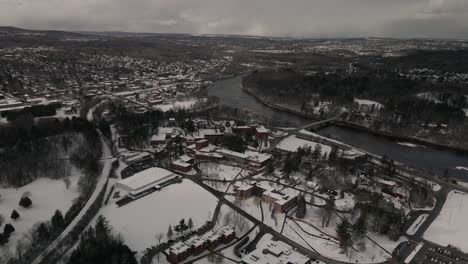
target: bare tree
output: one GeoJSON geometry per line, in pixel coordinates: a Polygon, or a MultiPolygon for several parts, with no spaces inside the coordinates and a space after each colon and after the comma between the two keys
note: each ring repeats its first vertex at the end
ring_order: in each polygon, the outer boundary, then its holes
{"type": "Polygon", "coordinates": [[[162,233],[157,233],[156,232],[155,237],[157,240],[160,245],[162,239],[164,236],[164,234],[162,233]]]}
{"type": "MultiPolygon", "coordinates": [[[[158,241],[158,244],[161,244],[161,241],[164,236],[164,234],[162,233],[157,233],[156,232],[155,237],[158,241]]],[[[159,256],[160,258],[159,250],[157,254],[158,262],[160,261],[159,256]]]]}
{"type": "Polygon", "coordinates": [[[16,251],[18,258],[19,263],[22,264],[23,264],[23,256],[26,251],[28,251],[30,244],[25,239],[21,239],[17,242],[16,247],[16,251]]]}
{"type": "Polygon", "coordinates": [[[63,179],[63,181],[65,185],[67,190],[68,190],[71,184],[71,182],[69,178],[67,177],[63,179]]]}

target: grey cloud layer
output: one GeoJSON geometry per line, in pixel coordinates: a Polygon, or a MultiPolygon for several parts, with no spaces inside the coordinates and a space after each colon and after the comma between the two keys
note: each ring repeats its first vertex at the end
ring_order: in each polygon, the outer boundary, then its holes
{"type": "Polygon", "coordinates": [[[263,35],[324,37],[376,36],[409,37],[439,37],[468,38],[468,0],[0,0],[0,24],[42,29],[85,30],[109,30],[147,32],[165,32],[206,34],[217,33],[263,35]]]}

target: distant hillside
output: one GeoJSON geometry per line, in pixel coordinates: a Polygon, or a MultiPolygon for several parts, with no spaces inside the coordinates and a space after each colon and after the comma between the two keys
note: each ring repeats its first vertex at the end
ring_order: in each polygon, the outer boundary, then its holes
{"type": "Polygon", "coordinates": [[[32,30],[14,27],[8,26],[0,26],[0,35],[45,35],[49,37],[83,37],[84,35],[79,33],[73,32],[64,31],[52,30],[32,30]]]}
{"type": "Polygon", "coordinates": [[[468,49],[460,50],[447,50],[425,51],[416,51],[412,52],[406,56],[399,57],[387,59],[389,63],[397,67],[408,69],[417,68],[429,68],[438,71],[445,72],[449,72],[468,73],[468,64],[466,63],[468,60],[468,49]]]}

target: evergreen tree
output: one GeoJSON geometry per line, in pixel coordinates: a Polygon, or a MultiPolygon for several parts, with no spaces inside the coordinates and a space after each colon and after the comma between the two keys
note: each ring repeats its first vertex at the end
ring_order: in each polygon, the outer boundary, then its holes
{"type": "Polygon", "coordinates": [[[337,225],[336,232],[339,238],[340,243],[340,247],[345,254],[347,254],[348,250],[352,245],[351,226],[350,222],[345,218],[337,225]]]}
{"type": "Polygon", "coordinates": [[[22,197],[19,203],[19,205],[25,208],[29,208],[32,204],[32,202],[30,198],[28,197],[22,197]]]}
{"type": "Polygon", "coordinates": [[[322,155],[322,145],[320,144],[316,144],[314,149],[313,154],[314,159],[320,159],[322,155]]]}
{"type": "Polygon", "coordinates": [[[361,216],[359,217],[354,225],[353,233],[353,237],[357,240],[363,239],[367,232],[367,221],[366,216],[365,214],[361,214],[361,216]]]}
{"type": "Polygon", "coordinates": [[[6,244],[7,242],[8,244],[9,239],[9,235],[2,233],[0,233],[0,246],[2,246],[6,244]]]}
{"type": "Polygon", "coordinates": [[[170,240],[171,240],[173,236],[174,235],[173,230],[171,225],[169,225],[167,235],[166,235],[169,241],[170,240]]]}
{"type": "Polygon", "coordinates": [[[62,229],[65,225],[65,221],[61,211],[60,210],[56,210],[54,214],[51,219],[52,227],[54,230],[58,231],[62,229]]]}
{"type": "Polygon", "coordinates": [[[306,202],[305,197],[301,194],[300,194],[297,199],[297,203],[296,216],[297,218],[302,219],[305,217],[307,208],[306,207],[306,202]]]}
{"type": "Polygon", "coordinates": [[[189,218],[188,223],[188,228],[191,229],[194,227],[193,221],[192,218],[189,218]]]}
{"type": "Polygon", "coordinates": [[[11,214],[11,219],[16,220],[20,217],[20,214],[15,210],[13,210],[11,214]]]}
{"type": "Polygon", "coordinates": [[[97,218],[95,226],[96,239],[99,241],[106,240],[108,235],[111,231],[108,220],[103,216],[101,215],[97,218]]]}
{"type": "Polygon", "coordinates": [[[14,229],[13,225],[9,224],[6,224],[4,227],[4,235],[8,235],[9,238],[9,235],[15,231],[15,227],[14,229]]]}
{"type": "Polygon", "coordinates": [[[337,161],[338,155],[338,148],[335,146],[333,146],[328,156],[328,160],[331,162],[333,162],[337,161]]]}
{"type": "Polygon", "coordinates": [[[50,234],[48,229],[45,223],[41,223],[38,228],[37,231],[37,237],[42,241],[49,239],[50,234]]]}

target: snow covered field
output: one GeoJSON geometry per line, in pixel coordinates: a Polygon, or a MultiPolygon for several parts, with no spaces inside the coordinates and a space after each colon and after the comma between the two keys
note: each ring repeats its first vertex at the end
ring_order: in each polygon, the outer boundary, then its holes
{"type": "Polygon", "coordinates": [[[468,228],[466,228],[466,221],[468,218],[468,207],[466,206],[468,203],[468,194],[457,191],[451,191],[448,195],[447,199],[439,215],[424,234],[424,238],[428,240],[444,246],[451,245],[457,247],[464,252],[468,252],[468,242],[466,238],[468,235],[468,228]]]}
{"type": "Polygon", "coordinates": [[[408,229],[406,232],[409,235],[413,235],[417,232],[419,228],[426,220],[429,215],[427,214],[423,214],[419,216],[408,229]]]}
{"type": "Polygon", "coordinates": [[[45,178],[40,178],[18,189],[12,188],[0,189],[0,212],[5,218],[5,222],[2,227],[7,223],[11,223],[14,227],[16,231],[12,233],[8,245],[12,250],[15,246],[17,241],[22,238],[25,233],[35,224],[39,222],[50,220],[52,216],[57,209],[61,210],[64,215],[72,204],[72,201],[79,196],[77,185],[80,174],[77,172],[69,177],[71,184],[68,190],[62,180],[57,180],[45,178]],[[32,207],[26,209],[18,205],[19,201],[25,192],[31,192],[32,207]],[[21,217],[15,221],[10,218],[11,212],[17,210],[21,217]]]}
{"type": "Polygon", "coordinates": [[[354,99],[354,102],[358,104],[360,106],[364,105],[370,107],[373,105],[374,105],[375,109],[379,109],[383,107],[383,105],[375,101],[364,99],[354,99]]]}
{"type": "Polygon", "coordinates": [[[418,145],[413,143],[405,142],[398,142],[397,144],[407,147],[415,148],[416,147],[420,147],[425,148],[425,146],[418,145]]]}
{"type": "MultiPolygon", "coordinates": [[[[335,216],[330,223],[329,227],[321,227],[321,209],[314,207],[308,206],[306,217],[302,221],[298,220],[286,219],[286,223],[283,230],[283,234],[293,240],[307,248],[313,248],[326,257],[343,261],[350,261],[350,257],[342,254],[338,241],[333,237],[336,237],[336,225],[340,220],[335,216]]],[[[381,262],[389,258],[390,256],[368,239],[364,239],[366,246],[365,251],[359,252],[353,251],[351,258],[351,262],[368,263],[374,263],[381,262]]],[[[285,219],[285,214],[279,213],[272,214],[272,209],[268,203],[262,202],[262,206],[264,211],[264,223],[268,225],[280,233],[285,219]]],[[[259,205],[259,199],[254,197],[237,202],[239,206],[256,218],[262,220],[261,211],[259,205]]],[[[406,239],[402,237],[399,241],[392,241],[381,235],[369,233],[369,237],[376,241],[387,250],[391,252],[400,243],[406,239]]],[[[295,217],[294,210],[288,215],[295,217]]],[[[343,198],[343,202],[349,200],[343,198]]]]}
{"type": "Polygon", "coordinates": [[[332,150],[330,146],[306,140],[301,139],[296,137],[297,136],[292,135],[282,140],[276,147],[277,148],[281,150],[290,151],[288,152],[293,152],[297,151],[298,148],[303,147],[308,147],[310,146],[313,150],[317,144],[320,144],[322,147],[322,153],[328,153],[332,150]]]}
{"type": "Polygon", "coordinates": [[[459,170],[464,170],[468,171],[468,168],[466,167],[461,166],[457,166],[456,169],[459,170]]]}
{"type": "Polygon", "coordinates": [[[193,107],[198,101],[197,99],[190,99],[192,100],[177,101],[172,103],[166,104],[156,105],[155,108],[157,108],[164,112],[171,111],[169,110],[184,109],[189,109],[193,107]]]}
{"type": "Polygon", "coordinates": [[[213,179],[221,179],[219,180],[225,179],[229,181],[229,180],[233,180],[238,174],[242,171],[242,173],[239,177],[243,177],[247,175],[250,171],[246,170],[243,171],[242,170],[242,168],[232,166],[228,165],[213,163],[202,163],[199,167],[202,171],[204,173],[204,177],[212,178],[213,179]]]}
{"type": "Polygon", "coordinates": [[[186,221],[191,217],[195,228],[202,226],[207,220],[211,220],[213,214],[217,203],[217,199],[209,193],[190,181],[184,179],[183,183],[170,185],[162,189],[123,206],[119,207],[114,203],[110,203],[99,211],[98,215],[103,215],[109,220],[114,232],[120,234],[131,249],[137,251],[139,256],[141,256],[141,251],[149,246],[157,244],[155,233],[162,233],[166,235],[169,225],[175,226],[183,217],[186,221]]]}

